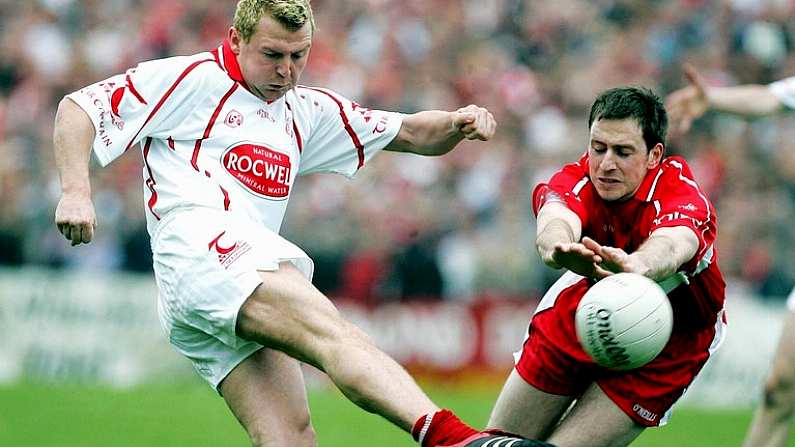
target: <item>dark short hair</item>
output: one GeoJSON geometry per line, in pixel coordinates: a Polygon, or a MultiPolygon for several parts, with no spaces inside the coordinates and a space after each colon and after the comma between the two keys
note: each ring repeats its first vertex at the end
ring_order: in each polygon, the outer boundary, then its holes
{"type": "Polygon", "coordinates": [[[634,118],[638,123],[642,131],[644,140],[648,151],[658,143],[665,145],[665,141],[668,124],[667,114],[661,99],[649,89],[641,87],[619,87],[606,90],[600,94],[591,106],[588,125],[590,129],[594,121],[603,119],[616,120],[634,118]]]}

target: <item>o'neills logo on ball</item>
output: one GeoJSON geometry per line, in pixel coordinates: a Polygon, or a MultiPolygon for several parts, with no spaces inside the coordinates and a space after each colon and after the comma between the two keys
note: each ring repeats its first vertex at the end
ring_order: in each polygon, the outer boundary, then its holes
{"type": "Polygon", "coordinates": [[[591,344],[597,349],[591,354],[598,358],[606,361],[614,367],[622,367],[628,364],[630,360],[625,348],[621,346],[616,342],[611,318],[612,314],[610,310],[602,308],[597,308],[592,312],[587,315],[588,330],[586,336],[591,344]]]}
{"type": "Polygon", "coordinates": [[[257,195],[262,197],[282,199],[288,196],[291,176],[291,165],[289,156],[261,145],[250,143],[242,143],[231,147],[225,152],[222,158],[222,164],[230,174],[244,186],[257,195]]]}

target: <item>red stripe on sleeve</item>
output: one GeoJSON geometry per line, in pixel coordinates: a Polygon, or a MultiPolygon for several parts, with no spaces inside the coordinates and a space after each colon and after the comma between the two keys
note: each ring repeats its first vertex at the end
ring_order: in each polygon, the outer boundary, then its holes
{"type": "Polygon", "coordinates": [[[198,173],[199,170],[197,162],[200,149],[203,141],[209,137],[212,128],[224,104],[237,88],[239,84],[234,82],[232,86],[228,91],[221,99],[215,109],[206,127],[201,139],[196,140],[194,149],[191,160],[191,164],[198,173]]]}
{"type": "Polygon", "coordinates": [[[330,93],[320,89],[309,87],[303,87],[323,94],[330,98],[338,105],[341,118],[345,129],[349,135],[355,147],[356,147],[359,161],[357,169],[361,168],[364,164],[364,148],[359,139],[358,136],[353,129],[344,110],[343,106],[340,100],[330,93]]]}
{"type": "Polygon", "coordinates": [[[137,137],[143,129],[152,119],[179,84],[191,71],[199,65],[205,62],[214,62],[214,59],[203,59],[195,62],[188,66],[174,82],[172,85],[161,98],[151,112],[139,130],[130,141],[125,149],[126,152],[133,144],[137,137]]]}
{"type": "Polygon", "coordinates": [[[147,136],[143,150],[143,158],[144,164],[147,170],[148,176],[145,183],[151,194],[147,204],[150,211],[157,220],[160,220],[160,216],[155,212],[154,208],[156,204],[158,196],[155,187],[156,183],[153,176],[151,169],[148,163],[148,155],[150,150],[152,138],[147,136]]]}
{"type": "Polygon", "coordinates": [[[128,71],[126,74],[126,86],[133,95],[143,104],[148,104],[140,94],[134,86],[130,75],[128,71]]]}

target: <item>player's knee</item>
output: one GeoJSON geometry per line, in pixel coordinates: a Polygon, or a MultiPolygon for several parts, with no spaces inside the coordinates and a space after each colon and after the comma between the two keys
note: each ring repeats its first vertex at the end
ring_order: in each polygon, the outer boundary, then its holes
{"type": "Polygon", "coordinates": [[[260,427],[249,430],[249,436],[253,447],[278,447],[285,446],[308,447],[316,447],[317,443],[315,432],[311,424],[308,415],[305,420],[297,421],[292,421],[292,423],[285,423],[281,428],[269,427],[260,427]]]}
{"type": "Polygon", "coordinates": [[[773,373],[765,383],[763,400],[763,404],[768,407],[778,408],[789,413],[795,412],[795,377],[791,374],[787,374],[773,373]]]}

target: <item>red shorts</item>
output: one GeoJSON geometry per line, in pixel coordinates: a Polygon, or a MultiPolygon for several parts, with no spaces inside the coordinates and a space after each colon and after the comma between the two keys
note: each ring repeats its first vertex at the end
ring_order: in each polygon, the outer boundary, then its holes
{"type": "Polygon", "coordinates": [[[590,384],[595,382],[618,407],[639,424],[645,426],[657,426],[666,424],[672,406],[682,395],[720,343],[724,333],[725,323],[721,314],[716,315],[716,325],[701,329],[679,330],[675,327],[670,340],[662,352],[650,363],[640,368],[628,371],[612,371],[596,365],[584,351],[577,340],[574,324],[574,315],[580,299],[591,285],[587,280],[567,272],[550,290],[541,302],[531,322],[528,335],[516,364],[517,373],[530,385],[547,393],[569,396],[580,396],[590,384]]]}

